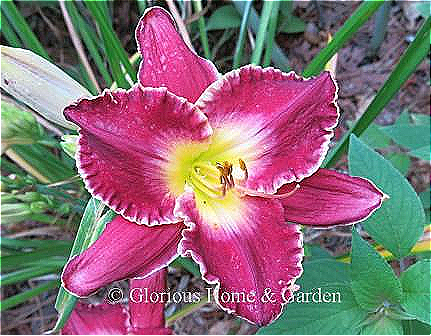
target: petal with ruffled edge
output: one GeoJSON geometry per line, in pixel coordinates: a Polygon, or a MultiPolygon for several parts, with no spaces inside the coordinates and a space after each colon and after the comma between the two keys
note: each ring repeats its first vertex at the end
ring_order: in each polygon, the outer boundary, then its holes
{"type": "Polygon", "coordinates": [[[80,297],[88,296],[104,286],[118,280],[135,277],[141,275],[147,275],[168,265],[177,255],[177,247],[181,237],[181,231],[186,227],[181,223],[150,227],[130,222],[118,215],[112,222],[108,223],[102,234],[86,251],[70,260],[63,271],[62,282],[67,290],[80,297]]]}
{"type": "MultiPolygon", "coordinates": [[[[369,180],[359,177],[354,177],[331,170],[319,169],[316,173],[300,182],[300,187],[290,197],[280,200],[285,210],[285,216],[288,221],[307,225],[311,225],[324,227],[338,225],[345,225],[364,220],[380,207],[384,199],[388,197],[373,184],[369,180]]],[[[278,194],[289,193],[294,187],[293,183],[279,188],[278,194]]]]}
{"type": "Polygon", "coordinates": [[[165,327],[164,309],[165,307],[165,297],[160,293],[166,293],[167,269],[164,268],[144,278],[136,278],[130,280],[130,293],[129,297],[130,323],[129,333],[140,335],[169,335],[173,333],[171,329],[165,327]],[[151,293],[158,293],[154,296],[155,300],[151,300],[151,293]],[[148,293],[150,298],[146,297],[144,293],[148,293]]]}
{"type": "Polygon", "coordinates": [[[183,215],[191,228],[183,231],[184,239],[180,241],[179,251],[185,256],[191,256],[200,266],[203,278],[210,283],[217,283],[216,300],[223,308],[259,325],[265,325],[276,319],[281,312],[283,305],[297,288],[294,282],[302,273],[301,261],[303,256],[302,237],[298,225],[286,225],[283,209],[279,201],[247,196],[235,199],[234,193],[227,193],[226,198],[232,197],[228,204],[221,205],[218,201],[196,199],[194,193],[186,192],[177,201],[176,213],[183,215]]]}
{"type": "Polygon", "coordinates": [[[159,7],[150,7],[145,13],[139,22],[135,33],[139,51],[143,58],[139,70],[139,81],[143,86],[158,87],[167,87],[170,91],[179,96],[187,98],[190,102],[194,103],[205,89],[219,77],[219,73],[213,64],[209,61],[200,57],[185,44],[175,27],[173,19],[167,11],[159,7]]]}
{"type": "Polygon", "coordinates": [[[184,99],[176,96],[164,89],[144,88],[135,85],[131,90],[106,91],[101,95],[93,99],[82,99],[77,103],[66,108],[64,113],[67,119],[80,126],[80,135],[76,161],[80,173],[83,177],[87,187],[94,196],[101,199],[117,212],[132,221],[149,225],[178,222],[173,213],[175,202],[175,191],[170,189],[168,179],[169,169],[176,147],[189,142],[200,142],[207,138],[212,132],[207,119],[198,109],[184,99]]]}
{"type": "Polygon", "coordinates": [[[248,179],[245,183],[245,187],[262,192],[273,193],[283,184],[303,179],[317,170],[326,154],[329,142],[338,120],[338,113],[335,101],[337,94],[336,84],[328,72],[323,72],[320,76],[306,80],[297,76],[293,72],[286,74],[272,68],[264,68],[250,65],[228,73],[209,87],[202,95],[196,104],[208,117],[214,132],[212,139],[212,145],[203,159],[207,159],[212,165],[216,161],[228,161],[237,165],[239,157],[246,163],[248,170],[248,179]]]}
{"type": "Polygon", "coordinates": [[[81,302],[78,302],[73,311],[69,319],[61,331],[61,335],[126,335],[129,322],[129,318],[127,310],[123,305],[105,303],[97,305],[85,304],[81,302]]]}

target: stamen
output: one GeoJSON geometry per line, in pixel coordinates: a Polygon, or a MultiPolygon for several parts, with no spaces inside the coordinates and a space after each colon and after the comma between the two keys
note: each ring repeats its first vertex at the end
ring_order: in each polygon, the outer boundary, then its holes
{"type": "Polygon", "coordinates": [[[242,180],[246,181],[248,178],[248,172],[245,162],[240,158],[238,159],[239,163],[240,169],[244,171],[244,179],[242,180]]]}
{"type": "Polygon", "coordinates": [[[241,186],[237,186],[236,189],[242,193],[243,195],[256,196],[269,199],[283,199],[287,198],[291,196],[300,188],[300,184],[296,184],[295,188],[291,191],[287,193],[281,194],[268,194],[261,192],[255,191],[241,186]]]}

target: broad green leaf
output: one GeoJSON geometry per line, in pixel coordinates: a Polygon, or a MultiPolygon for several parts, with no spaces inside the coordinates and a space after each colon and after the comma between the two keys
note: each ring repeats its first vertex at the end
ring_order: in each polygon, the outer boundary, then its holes
{"type": "Polygon", "coordinates": [[[395,275],[389,264],[367,243],[361,238],[353,226],[352,233],[352,257],[351,266],[352,288],[355,297],[358,303],[362,308],[371,312],[376,310],[384,305],[400,303],[402,298],[402,291],[400,281],[395,275]]]}
{"type": "Polygon", "coordinates": [[[428,145],[415,149],[409,152],[410,155],[418,158],[424,160],[430,161],[430,146],[428,143],[428,145]]]}
{"type": "Polygon", "coordinates": [[[241,17],[233,5],[225,5],[216,9],[211,15],[207,22],[206,27],[207,31],[214,30],[225,29],[236,28],[240,27],[241,23],[241,17]]]}
{"type": "Polygon", "coordinates": [[[403,335],[403,326],[401,320],[397,320],[391,319],[384,315],[382,315],[377,319],[363,328],[361,331],[361,335],[403,335]]]}
{"type": "Polygon", "coordinates": [[[430,202],[431,204],[430,196],[431,198],[430,189],[428,188],[429,189],[419,194],[419,196],[423,205],[423,206],[425,209],[429,209],[431,205],[430,202]]]}
{"type": "Polygon", "coordinates": [[[404,334],[407,335],[427,335],[431,334],[431,326],[428,324],[426,324],[416,320],[409,320],[407,321],[402,321],[403,323],[404,334]]]}
{"type": "Polygon", "coordinates": [[[371,217],[364,221],[365,228],[377,242],[381,244],[393,254],[397,257],[402,257],[408,255],[413,246],[422,234],[425,220],[425,216],[423,208],[418,196],[408,181],[386,160],[381,155],[374,151],[357,138],[353,134],[350,138],[349,163],[349,170],[351,175],[364,177],[370,180],[391,198],[384,201],[382,205],[371,217]]]}
{"type": "Polygon", "coordinates": [[[407,148],[411,150],[417,149],[429,145],[430,125],[413,125],[409,124],[407,125],[396,125],[381,127],[381,130],[393,139],[397,144],[407,148]]]}
{"type": "Polygon", "coordinates": [[[1,86],[4,90],[33,109],[47,119],[66,128],[76,129],[75,125],[67,121],[63,115],[63,109],[80,98],[86,96],[90,96],[89,92],[77,82],[52,63],[30,51],[23,49],[1,46],[1,67],[2,71],[1,86]]]}
{"type": "Polygon", "coordinates": [[[403,298],[401,304],[404,309],[410,314],[414,315],[419,321],[426,323],[431,324],[430,317],[430,260],[421,260],[408,268],[405,272],[402,273],[400,278],[403,291],[403,298]]]}
{"type": "Polygon", "coordinates": [[[358,334],[361,322],[367,317],[367,312],[360,307],[357,303],[351,289],[348,269],[348,265],[331,260],[320,259],[315,261],[304,263],[304,273],[298,281],[301,288],[295,295],[295,302],[288,303],[284,308],[284,311],[280,318],[268,326],[260,329],[257,334],[273,334],[277,335],[284,334],[358,334]],[[326,301],[335,301],[333,302],[323,302],[324,293],[331,293],[326,295],[326,301]],[[322,295],[319,301],[319,288],[322,295]]]}
{"type": "Polygon", "coordinates": [[[368,126],[368,128],[361,134],[360,139],[369,145],[370,147],[375,148],[382,148],[386,147],[390,145],[390,137],[383,132],[376,124],[373,123],[368,126]]]}
{"type": "Polygon", "coordinates": [[[300,33],[304,31],[305,29],[305,22],[301,19],[298,17],[292,15],[292,16],[287,17],[283,20],[278,29],[279,32],[286,33],[300,33]]]}
{"type": "Polygon", "coordinates": [[[409,156],[404,153],[398,153],[394,152],[386,155],[385,158],[390,161],[393,166],[400,171],[400,173],[404,176],[405,176],[410,166],[411,162],[409,156]]]}
{"type": "Polygon", "coordinates": [[[412,119],[413,124],[420,125],[430,126],[430,115],[428,114],[411,113],[410,115],[411,121],[412,119]]]}

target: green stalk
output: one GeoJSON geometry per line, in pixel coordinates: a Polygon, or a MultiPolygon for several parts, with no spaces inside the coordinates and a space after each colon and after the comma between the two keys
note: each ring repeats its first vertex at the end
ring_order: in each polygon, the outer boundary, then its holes
{"type": "MultiPolygon", "coordinates": [[[[274,65],[283,71],[289,71],[290,69],[288,64],[288,60],[286,56],[280,47],[275,43],[274,43],[273,47],[272,58],[274,65]]],[[[251,6],[249,19],[248,21],[248,25],[253,32],[257,31],[259,27],[259,22],[260,20],[258,15],[255,10],[251,6]]],[[[245,12],[248,1],[233,1],[232,3],[240,14],[243,16],[245,15],[245,12]]]]}
{"type": "Polygon", "coordinates": [[[30,49],[39,55],[49,60],[51,60],[48,54],[43,47],[23,17],[18,10],[14,3],[10,0],[6,0],[1,2],[1,9],[20,37],[26,47],[30,49]]]}
{"type": "Polygon", "coordinates": [[[146,1],[144,0],[137,0],[139,12],[142,14],[143,14],[146,9],[146,1]]]}
{"type": "MultiPolygon", "coordinates": [[[[205,58],[210,59],[211,59],[211,54],[209,46],[207,33],[205,24],[205,20],[203,16],[200,16],[198,20],[198,24],[199,28],[201,43],[202,43],[202,47],[204,51],[205,58]]],[[[196,13],[198,13],[202,11],[202,7],[201,0],[194,0],[193,3],[196,13]]]]}
{"type": "Polygon", "coordinates": [[[114,77],[119,87],[127,88],[130,87],[120,67],[120,62],[134,83],[137,79],[136,74],[132,67],[125,51],[120,41],[113,30],[112,26],[109,25],[110,20],[106,13],[106,3],[89,0],[85,1],[87,7],[100,28],[108,58],[114,77]]]}
{"type": "Polygon", "coordinates": [[[270,18],[268,30],[268,36],[266,40],[266,44],[264,57],[263,66],[266,67],[270,65],[272,52],[275,40],[279,11],[280,1],[274,1],[274,3],[272,11],[270,15],[270,18]]]}
{"type": "Polygon", "coordinates": [[[391,4],[390,0],[385,2],[379,9],[376,14],[375,24],[373,31],[373,35],[370,42],[370,51],[371,55],[376,55],[384,39],[385,33],[386,33],[390,10],[391,4]]]}
{"type": "Polygon", "coordinates": [[[0,312],[14,307],[40,294],[56,287],[60,286],[60,280],[52,280],[32,289],[26,291],[8,298],[1,301],[0,304],[0,312]]]}
{"type": "Polygon", "coordinates": [[[247,0],[245,5],[244,12],[243,16],[242,17],[239,35],[234,53],[233,66],[234,69],[238,68],[241,64],[242,56],[247,28],[250,11],[253,1],[251,0],[247,0]]]}
{"type": "Polygon", "coordinates": [[[256,36],[256,40],[255,47],[252,54],[251,59],[251,64],[259,65],[263,49],[266,36],[267,30],[268,25],[274,5],[278,1],[273,1],[265,0],[263,6],[262,13],[261,17],[258,31],[256,36]]]}
{"type": "Polygon", "coordinates": [[[320,73],[331,58],[356,32],[368,19],[385,1],[379,0],[377,1],[364,1],[355,11],[337,32],[329,44],[317,54],[303,72],[303,76],[308,77],[316,75],[320,73]]]}
{"type": "Polygon", "coordinates": [[[94,40],[93,41],[92,31],[89,26],[81,16],[72,1],[66,1],[65,4],[71,18],[75,27],[78,27],[81,36],[89,52],[95,63],[105,82],[106,86],[110,86],[112,83],[112,79],[98,50],[98,48],[94,40]]]}
{"type": "Polygon", "coordinates": [[[1,15],[1,32],[4,36],[8,42],[10,46],[19,48],[22,47],[19,39],[15,32],[14,32],[12,27],[11,27],[9,22],[2,12],[1,15]]]}
{"type": "Polygon", "coordinates": [[[430,46],[429,39],[431,20],[429,16],[416,35],[414,40],[403,54],[398,63],[384,84],[380,89],[361,117],[356,121],[354,125],[343,137],[326,158],[323,164],[325,166],[330,166],[334,165],[341,155],[347,151],[348,147],[348,139],[351,134],[358,136],[362,134],[394,96],[424,58],[428,55],[430,46]]]}
{"type": "Polygon", "coordinates": [[[17,283],[31,279],[36,277],[54,273],[58,273],[61,270],[62,266],[56,267],[51,266],[47,267],[33,266],[31,267],[2,275],[0,283],[2,287],[4,286],[17,283]]]}

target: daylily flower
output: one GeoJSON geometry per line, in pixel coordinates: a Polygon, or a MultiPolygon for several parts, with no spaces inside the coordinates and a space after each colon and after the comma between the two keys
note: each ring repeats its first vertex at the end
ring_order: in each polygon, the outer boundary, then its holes
{"type": "MultiPolygon", "coordinates": [[[[63,328],[61,334],[66,335],[124,335],[128,334],[145,335],[171,335],[173,331],[165,326],[164,309],[164,303],[160,302],[152,303],[137,299],[129,300],[129,304],[118,304],[105,302],[97,305],[86,304],[79,302],[73,311],[68,321],[63,328]]],[[[147,289],[149,293],[156,292],[162,292],[166,290],[166,269],[163,269],[143,279],[130,279],[130,291],[134,288],[147,289]]]]}
{"type": "Polygon", "coordinates": [[[106,91],[95,99],[84,99],[65,109],[65,117],[80,127],[79,149],[77,155],[77,165],[89,191],[127,219],[116,219],[90,249],[74,259],[66,268],[63,277],[66,288],[79,295],[87,295],[111,281],[130,276],[142,265],[161,267],[165,260],[151,264],[165,243],[159,241],[167,227],[175,226],[163,239],[174,242],[185,223],[178,249],[179,254],[192,257],[200,266],[203,278],[208,282],[217,284],[216,300],[221,307],[259,325],[268,324],[280,314],[284,303],[297,288],[295,281],[302,273],[302,238],[298,223],[324,227],[356,222],[366,218],[381,205],[384,195],[368,180],[318,168],[325,155],[339,116],[336,104],[337,86],[328,72],[306,80],[292,73],[287,74],[275,69],[249,65],[221,76],[211,62],[201,58],[188,48],[176,31],[173,20],[165,10],[154,6],[141,18],[136,31],[136,39],[143,59],[139,71],[139,82],[129,90],[106,91]],[[157,232],[150,262],[136,255],[149,240],[152,231],[157,232]],[[84,284],[87,278],[91,286],[84,284]]]}

